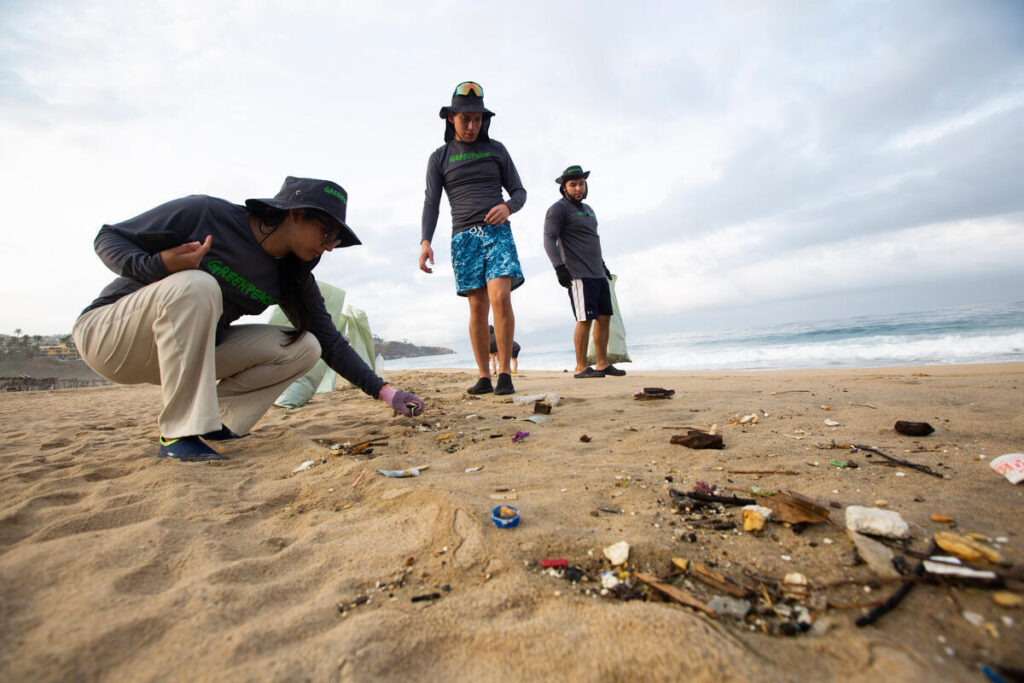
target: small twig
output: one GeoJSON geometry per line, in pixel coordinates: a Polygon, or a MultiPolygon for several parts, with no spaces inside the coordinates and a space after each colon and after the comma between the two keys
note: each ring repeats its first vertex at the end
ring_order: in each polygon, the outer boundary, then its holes
{"type": "Polygon", "coordinates": [[[788,470],[728,470],[727,473],[732,474],[773,474],[796,475],[802,474],[800,472],[788,470]]]}
{"type": "Polygon", "coordinates": [[[769,395],[773,396],[791,393],[811,393],[811,390],[785,390],[787,391],[774,392],[770,392],[769,395]]]}
{"type": "Polygon", "coordinates": [[[850,444],[851,449],[868,451],[876,454],[891,462],[925,473],[938,478],[945,478],[943,474],[936,471],[925,465],[919,464],[893,457],[875,448],[858,444],[850,444]]]}
{"type": "Polygon", "coordinates": [[[864,407],[877,410],[877,407],[867,404],[863,404],[849,403],[850,406],[855,407],[864,407]]]}
{"type": "Polygon", "coordinates": [[[662,429],[673,430],[692,430],[707,433],[707,429],[697,427],[687,426],[662,426],[662,429]]]}
{"type": "Polygon", "coordinates": [[[862,603],[835,603],[828,600],[827,605],[830,608],[844,610],[851,609],[880,607],[886,602],[883,600],[878,600],[862,603]]]}

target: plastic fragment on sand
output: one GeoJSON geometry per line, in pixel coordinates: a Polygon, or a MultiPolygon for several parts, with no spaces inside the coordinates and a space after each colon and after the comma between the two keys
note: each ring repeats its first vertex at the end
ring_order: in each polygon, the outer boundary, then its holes
{"type": "Polygon", "coordinates": [[[522,405],[535,403],[538,401],[543,401],[552,407],[557,407],[560,401],[560,396],[552,392],[547,393],[527,395],[518,395],[513,397],[513,403],[522,405]]]}
{"type": "Polygon", "coordinates": [[[468,473],[477,472],[483,469],[484,466],[477,466],[473,467],[470,467],[465,469],[465,473],[468,473]]]}
{"type": "Polygon", "coordinates": [[[613,566],[621,565],[627,561],[629,555],[630,545],[625,541],[621,541],[603,548],[603,553],[611,562],[613,566]]]}
{"type": "Polygon", "coordinates": [[[846,524],[848,529],[857,532],[899,539],[908,538],[910,534],[909,526],[897,512],[859,506],[847,506],[846,511],[846,524]]]}
{"type": "Polygon", "coordinates": [[[743,619],[750,612],[751,606],[750,601],[726,596],[717,595],[707,602],[708,607],[714,610],[717,614],[729,616],[739,619],[743,619]]]}
{"type": "Polygon", "coordinates": [[[974,562],[981,560],[986,560],[993,563],[1003,563],[1003,557],[999,552],[981,542],[971,538],[945,531],[934,534],[936,545],[945,551],[965,561],[974,562]]]}
{"type": "Polygon", "coordinates": [[[436,437],[436,441],[442,441],[450,439],[456,436],[456,432],[447,432],[436,437]]]}
{"type": "Polygon", "coordinates": [[[554,558],[550,559],[544,559],[540,561],[541,568],[560,568],[568,566],[568,560],[564,558],[554,558]]]}
{"type": "Polygon", "coordinates": [[[1003,474],[1010,483],[1017,484],[1024,480],[1024,454],[1020,453],[1012,453],[998,456],[990,462],[990,467],[998,473],[1003,474]]]}
{"type": "Polygon", "coordinates": [[[523,419],[523,421],[528,421],[533,423],[538,424],[545,422],[551,419],[548,415],[539,415],[535,414],[523,419]]]}
{"type": "Polygon", "coordinates": [[[292,473],[297,473],[308,469],[314,465],[315,461],[311,460],[307,460],[293,470],[292,473]]]}
{"type": "Polygon", "coordinates": [[[426,469],[428,466],[421,466],[419,467],[409,468],[401,470],[390,470],[378,469],[377,472],[389,478],[398,478],[419,477],[421,470],[426,469]]]}
{"type": "Polygon", "coordinates": [[[951,523],[955,521],[952,516],[937,513],[933,513],[929,516],[932,522],[941,523],[951,523]]]}
{"type": "Polygon", "coordinates": [[[934,556],[923,561],[923,566],[925,571],[931,574],[956,576],[966,578],[993,580],[997,578],[996,572],[986,570],[977,570],[969,567],[963,566],[958,558],[947,556],[934,556]]]}
{"type": "Polygon", "coordinates": [[[517,443],[523,440],[531,434],[529,432],[521,431],[517,431],[515,435],[511,438],[513,443],[517,443]]]}
{"type": "Polygon", "coordinates": [[[765,524],[772,517],[772,509],[757,505],[748,505],[741,508],[741,513],[744,526],[744,531],[758,531],[762,530],[765,524]]]}
{"type": "Polygon", "coordinates": [[[997,591],[992,594],[993,601],[998,605],[1004,607],[1019,607],[1024,605],[1024,596],[1010,591],[997,591]]]}
{"type": "Polygon", "coordinates": [[[827,419],[823,421],[826,426],[835,427],[840,426],[839,422],[831,419],[827,419]]]}

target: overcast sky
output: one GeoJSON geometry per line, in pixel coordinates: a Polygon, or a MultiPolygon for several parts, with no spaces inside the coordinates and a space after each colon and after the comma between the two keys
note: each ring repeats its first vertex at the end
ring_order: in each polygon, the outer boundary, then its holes
{"type": "Polygon", "coordinates": [[[1024,299],[1024,1],[769,2],[464,2],[102,1],[0,0],[0,198],[5,208],[0,237],[0,332],[68,333],[78,313],[112,277],[91,249],[100,225],[123,220],[172,198],[200,192],[232,200],[273,196],[286,174],[331,178],[350,191],[349,220],[364,245],[324,255],[316,277],[347,290],[349,303],[367,311],[373,331],[387,338],[467,348],[468,306],[455,294],[448,247],[450,219],[445,201],[435,241],[436,274],[422,274],[416,266],[426,159],[443,140],[438,111],[462,79],[483,83],[487,107],[496,112],[490,134],[508,147],[528,191],[527,204],[511,221],[527,281],[513,296],[519,339],[550,339],[572,334],[570,307],[542,248],[543,214],[558,197],[554,177],[574,162],[592,171],[588,201],[598,215],[606,262],[620,277],[617,294],[630,335],[1024,299]]]}

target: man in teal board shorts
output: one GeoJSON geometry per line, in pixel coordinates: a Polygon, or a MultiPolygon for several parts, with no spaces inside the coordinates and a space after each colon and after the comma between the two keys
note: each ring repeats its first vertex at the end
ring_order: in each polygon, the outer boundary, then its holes
{"type": "Polygon", "coordinates": [[[434,257],[431,245],[439,214],[439,205],[442,189],[447,195],[452,215],[451,253],[458,295],[467,297],[470,309],[469,333],[478,370],[478,382],[466,391],[471,394],[511,394],[515,392],[510,373],[510,360],[513,346],[514,318],[510,292],[522,285],[524,280],[508,218],[525,204],[526,192],[510,155],[500,142],[490,139],[488,132],[492,112],[484,107],[482,86],[474,82],[464,82],[456,86],[450,106],[440,108],[440,117],[446,121],[444,143],[428,159],[425,197],[421,223],[421,248],[419,268],[431,274],[434,257]],[[499,367],[497,386],[492,386],[490,377],[488,320],[492,308],[499,367]],[[510,197],[503,200],[502,187],[510,197]]]}

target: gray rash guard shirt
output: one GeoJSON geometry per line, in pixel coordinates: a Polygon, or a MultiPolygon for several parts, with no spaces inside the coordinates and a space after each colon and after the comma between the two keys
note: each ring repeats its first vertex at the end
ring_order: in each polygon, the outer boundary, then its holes
{"type": "MultiPolygon", "coordinates": [[[[250,230],[248,209],[214,197],[195,195],[168,202],[124,222],[102,227],[94,242],[95,249],[101,260],[118,275],[82,313],[109,304],[170,274],[159,255],[162,250],[193,241],[203,242],[208,235],[212,235],[211,249],[202,259],[198,270],[211,274],[219,284],[222,292],[223,312],[217,324],[218,340],[232,322],[244,315],[256,315],[278,302],[281,292],[281,262],[264,251],[250,230]]],[[[319,341],[324,361],[334,370],[368,394],[376,398],[385,382],[372,371],[338,331],[328,313],[313,274],[309,271],[301,288],[310,310],[311,326],[309,331],[319,341]]],[[[310,271],[315,261],[308,264],[310,271]]]]}
{"type": "Polygon", "coordinates": [[[514,164],[505,147],[498,141],[490,140],[467,143],[452,140],[434,151],[428,159],[425,196],[421,224],[421,240],[432,241],[438,219],[441,193],[444,188],[451,208],[453,235],[486,222],[484,218],[491,208],[503,202],[502,187],[508,191],[509,199],[505,202],[511,214],[517,212],[525,203],[527,194],[514,164]]]}
{"type": "Polygon", "coordinates": [[[575,202],[562,198],[547,210],[544,226],[544,248],[553,266],[564,263],[574,278],[605,278],[600,241],[597,230],[598,221],[592,208],[581,202],[575,202]]]}

